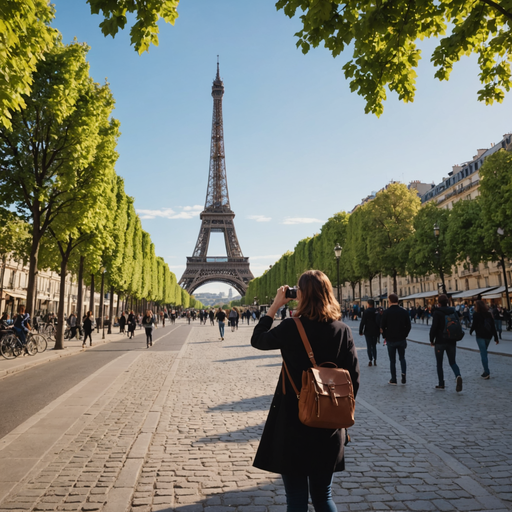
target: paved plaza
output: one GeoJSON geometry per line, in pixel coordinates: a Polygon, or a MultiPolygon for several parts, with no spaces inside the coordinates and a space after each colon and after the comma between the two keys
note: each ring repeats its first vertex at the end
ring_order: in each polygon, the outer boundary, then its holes
{"type": "MultiPolygon", "coordinates": [[[[284,490],[279,476],[251,467],[281,366],[279,352],[258,352],[249,345],[253,326],[242,325],[234,334],[228,328],[223,342],[219,341],[217,328],[196,323],[180,351],[159,351],[173,333],[163,334],[153,348],[130,351],[105,365],[0,439],[0,511],[80,511],[275,512],[285,510],[284,490]]],[[[408,366],[407,385],[390,386],[388,360],[384,346],[378,345],[378,367],[368,367],[364,338],[357,336],[357,323],[351,322],[361,361],[361,385],[356,408],[356,425],[350,429],[352,440],[346,451],[346,472],[335,474],[334,491],[338,511],[394,510],[417,511],[512,511],[512,357],[492,353],[489,358],[492,379],[484,381],[478,352],[458,349],[457,358],[464,381],[464,391],[456,394],[454,376],[445,362],[446,390],[434,390],[437,380],[433,348],[421,342],[422,328],[418,325],[414,330],[406,354],[408,366]]],[[[505,339],[499,347],[505,354],[512,342],[505,339]]],[[[476,346],[474,337],[464,341],[476,346]]]]}

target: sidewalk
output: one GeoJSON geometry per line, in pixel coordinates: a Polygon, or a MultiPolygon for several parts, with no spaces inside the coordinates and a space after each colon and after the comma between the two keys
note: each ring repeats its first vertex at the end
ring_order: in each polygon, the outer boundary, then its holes
{"type": "MultiPolygon", "coordinates": [[[[14,359],[7,360],[0,355],[0,379],[10,375],[53,360],[78,354],[89,348],[88,344],[86,349],[82,349],[82,341],[76,338],[69,340],[64,340],[64,349],[60,350],[53,349],[55,342],[53,339],[48,339],[48,346],[46,351],[42,353],[38,353],[33,356],[22,355],[14,359]]],[[[107,327],[105,330],[105,339],[102,339],[102,329],[98,334],[95,329],[92,335],[93,341],[93,346],[97,346],[101,344],[108,343],[122,339],[127,335],[119,333],[119,327],[115,327],[112,334],[107,334],[107,327]]],[[[143,331],[136,329],[135,334],[143,331]]]]}
{"type": "MultiPolygon", "coordinates": [[[[280,371],[281,361],[278,351],[256,351],[249,344],[253,323],[233,333],[227,330],[224,343],[219,341],[217,327],[195,325],[180,353],[154,350],[131,351],[89,377],[0,441],[0,512],[57,510],[115,512],[284,512],[285,497],[280,477],[251,467],[280,371]]],[[[356,424],[351,430],[352,441],[346,451],[346,471],[335,475],[333,489],[339,512],[380,510],[505,512],[512,509],[512,436],[510,431],[512,388],[512,359],[490,354],[493,379],[486,382],[479,378],[478,356],[469,350],[458,352],[458,363],[464,376],[464,392],[455,394],[455,383],[443,392],[435,391],[435,361],[430,348],[412,342],[407,350],[408,385],[388,386],[389,372],[384,349],[379,345],[379,367],[365,367],[365,343],[356,335],[356,345],[361,357],[361,386],[356,409],[356,424]]]]}

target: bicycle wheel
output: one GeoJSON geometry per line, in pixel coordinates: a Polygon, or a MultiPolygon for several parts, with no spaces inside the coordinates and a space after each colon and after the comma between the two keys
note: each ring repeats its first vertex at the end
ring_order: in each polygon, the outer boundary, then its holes
{"type": "Polygon", "coordinates": [[[26,342],[25,347],[25,348],[28,354],[31,356],[35,355],[38,351],[36,343],[32,340],[30,339],[26,342]]]}
{"type": "Polygon", "coordinates": [[[50,325],[47,330],[47,337],[51,339],[55,339],[55,327],[52,325],[50,325]]]}
{"type": "Polygon", "coordinates": [[[13,359],[17,357],[21,352],[21,348],[17,343],[18,341],[15,335],[10,334],[3,337],[0,343],[0,352],[4,358],[9,359],[13,359]]]}
{"type": "Polygon", "coordinates": [[[45,337],[43,335],[39,334],[33,334],[28,338],[32,341],[33,341],[37,348],[37,352],[41,353],[45,351],[47,348],[47,341],[45,337]]]}

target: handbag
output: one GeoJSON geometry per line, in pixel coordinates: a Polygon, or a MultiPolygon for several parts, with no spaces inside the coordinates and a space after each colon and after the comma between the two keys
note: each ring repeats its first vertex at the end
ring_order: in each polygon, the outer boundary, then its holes
{"type": "MultiPolygon", "coordinates": [[[[295,317],[296,325],[309,358],[313,366],[302,373],[302,384],[300,393],[293,381],[284,360],[283,365],[284,370],[298,398],[299,420],[305,425],[310,427],[331,429],[348,428],[354,424],[355,401],[352,382],[348,371],[338,367],[335,363],[327,362],[317,366],[312,349],[300,319],[295,317]]],[[[286,394],[284,378],[283,374],[282,385],[284,394],[286,394]]]]}

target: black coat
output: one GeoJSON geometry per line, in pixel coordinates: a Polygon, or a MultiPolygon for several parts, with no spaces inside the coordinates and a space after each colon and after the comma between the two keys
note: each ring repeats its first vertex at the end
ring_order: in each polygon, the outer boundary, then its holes
{"type": "Polygon", "coordinates": [[[486,313],[480,313],[475,311],[473,315],[473,321],[470,330],[470,336],[474,331],[477,337],[484,339],[489,339],[494,338],[495,341],[498,341],[498,335],[492,315],[488,310],[486,313]],[[486,324],[485,319],[488,319],[487,326],[488,324],[489,329],[486,328],[486,324]]]}
{"type": "Polygon", "coordinates": [[[431,344],[432,343],[444,345],[456,345],[456,341],[447,339],[443,337],[443,333],[445,326],[445,316],[449,314],[455,313],[455,309],[453,307],[445,306],[441,306],[433,309],[432,319],[433,317],[432,324],[429,335],[431,344]]]}
{"type": "MultiPolygon", "coordinates": [[[[282,382],[283,374],[281,373],[272,402],[253,466],[275,473],[293,475],[306,475],[339,471],[344,470],[344,453],[345,429],[334,430],[314,428],[303,425],[298,419],[298,399],[287,377],[285,378],[286,394],[282,393],[282,382]]],[[[317,364],[330,361],[349,371],[351,376],[355,395],[359,387],[359,365],[351,331],[347,325],[339,321],[329,322],[315,322],[302,317],[302,322],[313,351],[317,364]]],[[[262,350],[280,350],[297,388],[301,387],[302,371],[312,367],[293,319],[286,319],[271,331],[272,319],[268,316],[263,316],[255,328],[251,340],[252,347],[262,350]]]]}
{"type": "Polygon", "coordinates": [[[365,334],[369,336],[373,336],[378,337],[380,333],[380,323],[378,317],[377,319],[378,312],[375,308],[371,307],[365,309],[364,313],[363,313],[359,328],[359,334],[361,335],[365,334]]]}
{"type": "Polygon", "coordinates": [[[389,343],[405,341],[411,329],[411,324],[410,317],[407,311],[398,305],[392,304],[389,308],[385,310],[381,318],[381,326],[383,337],[389,343]]]}

